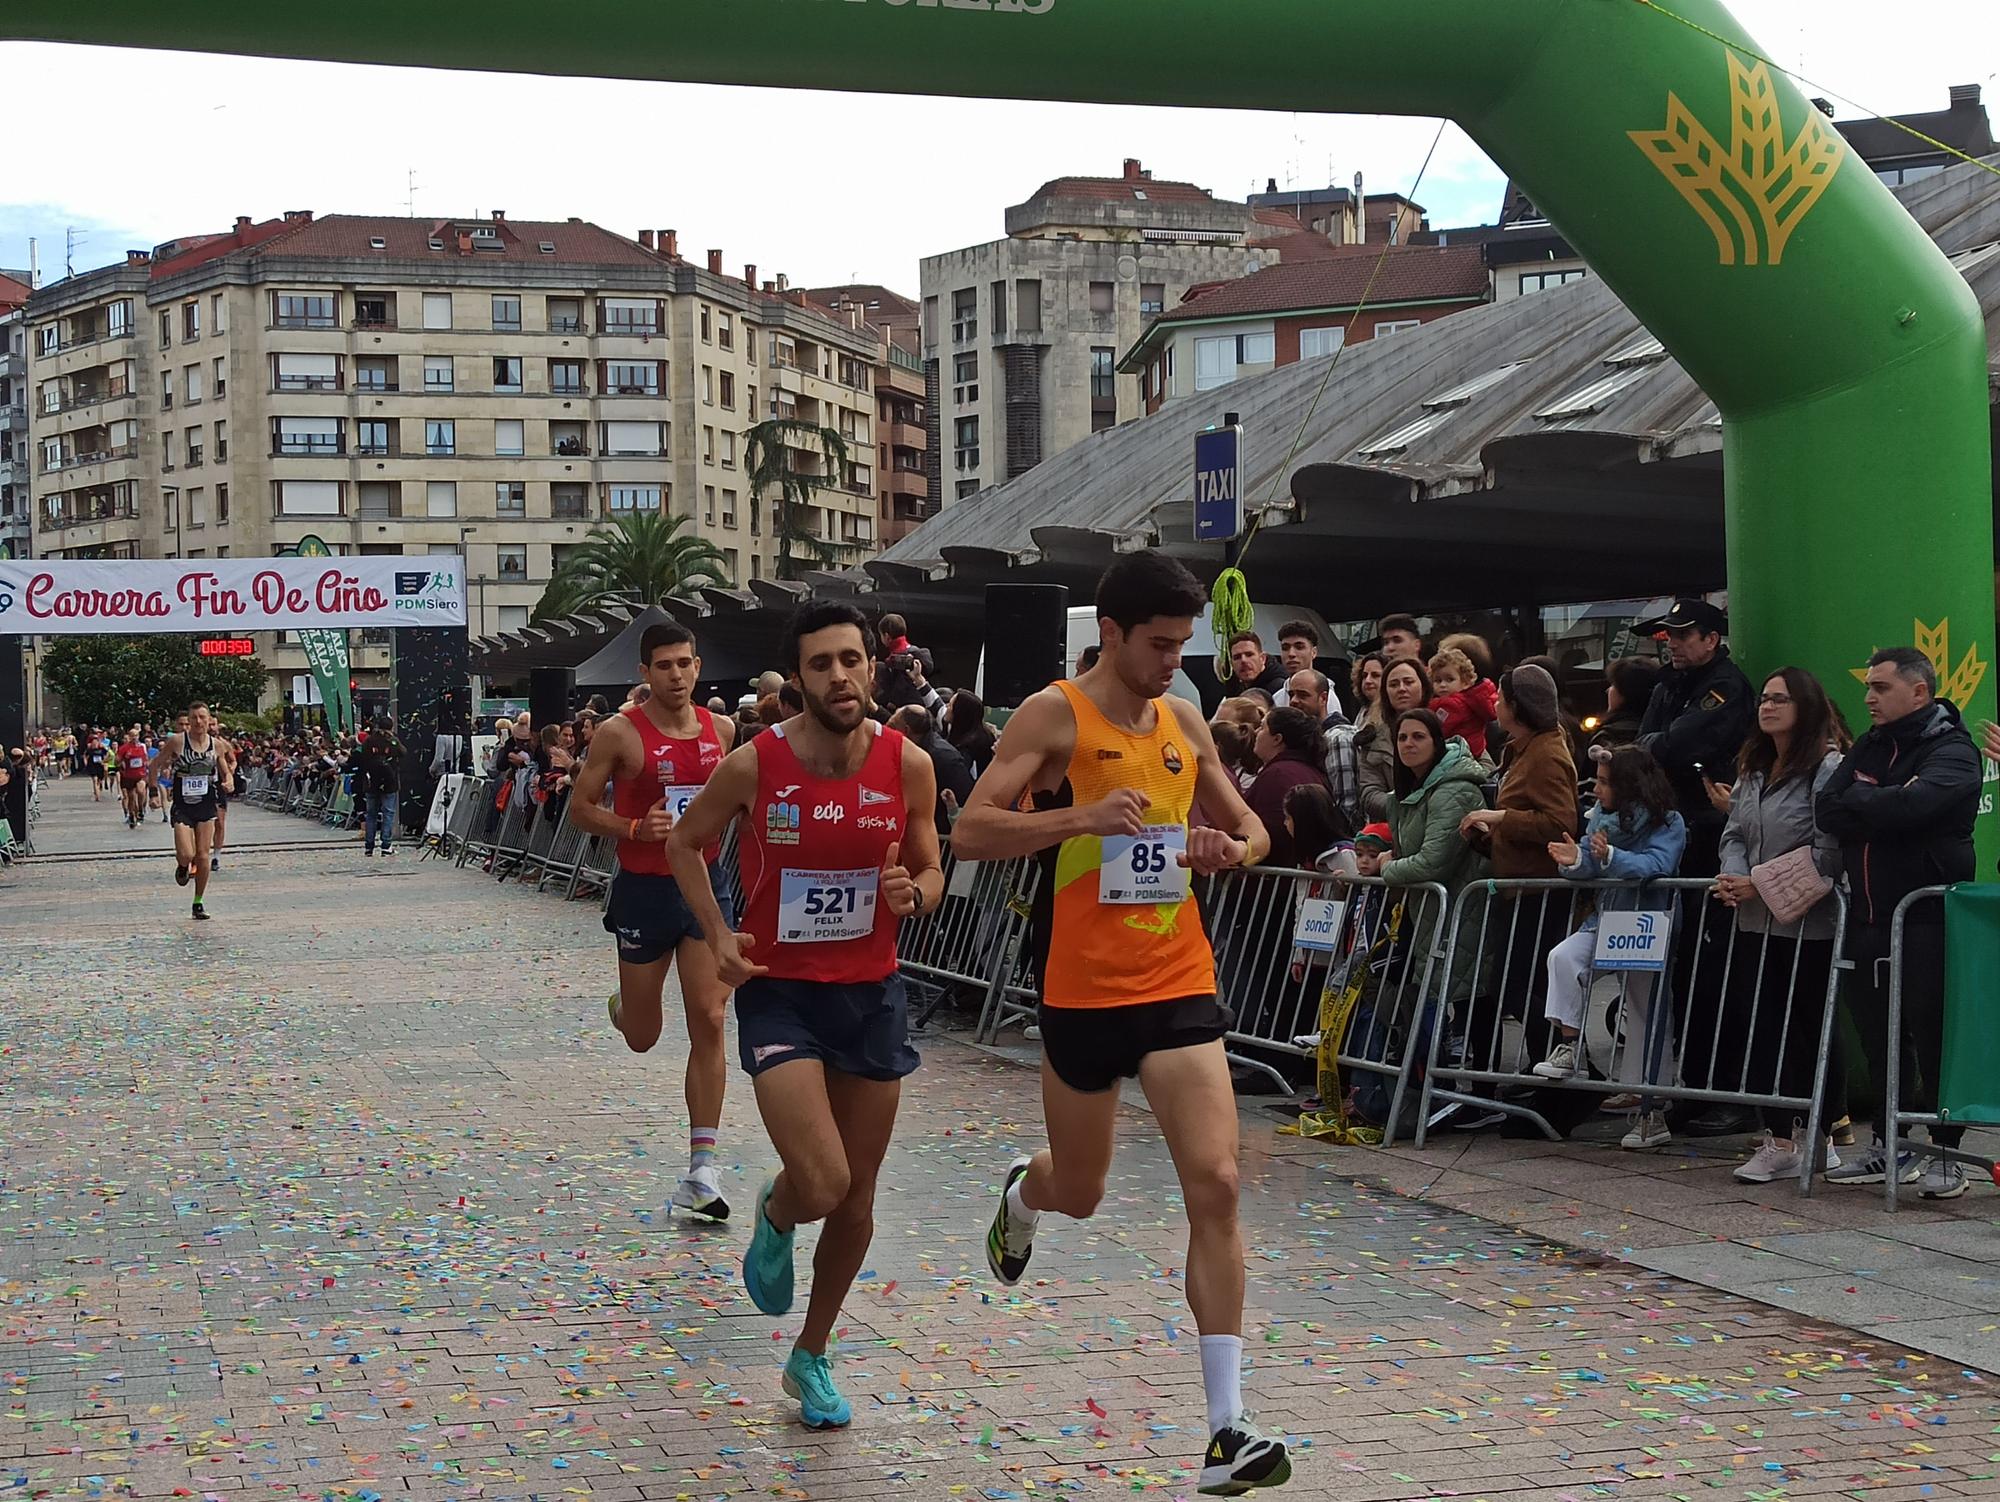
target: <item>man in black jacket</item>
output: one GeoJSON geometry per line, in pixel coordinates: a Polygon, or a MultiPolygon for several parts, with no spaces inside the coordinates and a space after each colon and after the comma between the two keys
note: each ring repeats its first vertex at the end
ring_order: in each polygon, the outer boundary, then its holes
{"type": "MultiPolygon", "coordinates": [[[[1672,666],[1662,674],[1642,719],[1637,744],[1650,752],[1666,771],[1687,829],[1687,842],[1678,875],[1715,876],[1720,870],[1720,841],[1727,817],[1710,800],[1703,777],[1733,782],[1736,760],[1751,728],[1754,712],[1752,687],[1722,641],[1727,622],[1721,610],[1699,597],[1685,597],[1660,618],[1634,624],[1635,634],[1666,634],[1672,666]]],[[[1723,1087],[1732,1081],[1748,1048],[1748,1017],[1730,1014],[1724,1003],[1723,987],[1731,925],[1700,921],[1697,909],[1679,923],[1672,949],[1673,994],[1679,1003],[1687,1041],[1681,1075],[1691,1085],[1723,1087]]],[[[1731,1135],[1755,1128],[1754,1114],[1736,1107],[1701,1108],[1691,1105],[1673,1109],[1675,1127],[1701,1135],[1731,1135]]]]}
{"type": "MultiPolygon", "coordinates": [[[[1898,1069],[1903,1109],[1921,1112],[1936,1110],[1944,1024],[1944,910],[1942,901],[1919,901],[1906,914],[1902,961],[1902,1035],[1892,1048],[1886,1033],[1892,925],[1897,905],[1913,890],[1971,880],[1975,873],[1973,830],[1981,793],[1981,759],[1955,705],[1936,697],[1936,668],[1922,652],[1904,646],[1875,652],[1867,670],[1867,703],[1873,727],[1862,735],[1817,796],[1818,826],[1840,840],[1849,888],[1848,952],[1856,971],[1849,999],[1878,1101],[1882,1103],[1890,1058],[1898,1069]]],[[[1897,1165],[1888,1165],[1881,1141],[1884,1106],[1877,1104],[1875,1147],[1827,1174],[1830,1183],[1877,1184],[1894,1170],[1902,1183],[1919,1183],[1925,1199],[1955,1198],[1967,1189],[1963,1169],[1955,1162],[1900,1151],[1897,1165]]],[[[1957,1147],[1964,1129],[1941,1125],[1930,1130],[1936,1146],[1957,1147]]]]}
{"type": "Polygon", "coordinates": [[[1234,696],[1250,688],[1260,689],[1273,698],[1285,687],[1288,676],[1280,665],[1270,662],[1264,650],[1260,635],[1253,631],[1242,631],[1231,637],[1226,645],[1231,677],[1224,687],[1227,695],[1234,696]]]}
{"type": "Polygon", "coordinates": [[[917,705],[910,705],[898,710],[889,720],[890,727],[899,730],[931,758],[937,780],[936,826],[941,839],[948,839],[956,809],[962,809],[976,781],[964,755],[938,732],[937,723],[927,709],[917,705]]]}
{"type": "Polygon", "coordinates": [[[1697,597],[1677,600],[1670,611],[1654,621],[1636,623],[1633,630],[1642,635],[1666,632],[1672,667],[1662,674],[1642,720],[1637,743],[1651,753],[1667,772],[1689,835],[1679,875],[1712,876],[1720,871],[1719,845],[1726,818],[1711,802],[1702,780],[1733,781],[1736,760],[1752,726],[1755,709],[1751,684],[1722,641],[1727,621],[1719,608],[1697,597]]]}

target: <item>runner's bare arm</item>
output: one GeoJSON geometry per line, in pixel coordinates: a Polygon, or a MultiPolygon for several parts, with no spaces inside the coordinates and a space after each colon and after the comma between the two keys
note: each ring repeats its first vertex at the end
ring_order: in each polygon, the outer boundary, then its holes
{"type": "Polygon", "coordinates": [[[712,720],[722,752],[726,755],[735,747],[738,733],[738,726],[734,718],[727,716],[712,716],[712,720]]]}
{"type": "Polygon", "coordinates": [[[884,896],[899,917],[917,910],[911,900],[911,886],[921,895],[923,911],[934,910],[942,900],[944,884],[936,822],[937,793],[935,767],[928,754],[906,740],[902,749],[902,780],[906,810],[904,833],[889,866],[885,867],[884,896]]]}
{"type": "Polygon", "coordinates": [[[154,790],[159,787],[159,777],[162,766],[172,766],[172,758],[178,757],[181,747],[181,737],[176,734],[168,737],[162,743],[158,753],[149,764],[147,774],[147,785],[154,790]]]}
{"type": "Polygon", "coordinates": [[[629,831],[629,822],[602,805],[609,780],[620,775],[633,775],[639,764],[640,743],[636,731],[623,715],[605,720],[596,731],[587,756],[574,777],[567,813],[571,823],[585,832],[610,838],[624,838],[629,831]]]}
{"type": "Polygon", "coordinates": [[[1136,833],[1143,825],[1144,796],[1133,789],[1121,789],[1099,804],[1028,812],[1018,808],[1023,796],[1044,780],[1047,767],[1066,767],[1075,744],[1076,722],[1066,699],[1053,689],[1032,695],[1011,718],[1003,731],[993,760],[977,782],[952,833],[954,852],[964,859],[1008,859],[1035,853],[1082,834],[1136,833]]]}
{"type": "Polygon", "coordinates": [[[747,811],[757,791],[757,756],[753,742],[727,755],[669,832],[666,844],[671,871],[706,940],[722,961],[724,939],[733,942],[713,889],[703,849],[721,838],[731,821],[747,811]]]}
{"type": "Polygon", "coordinates": [[[1205,874],[1232,865],[1254,865],[1268,855],[1271,841],[1258,816],[1248,807],[1234,778],[1222,764],[1207,724],[1195,707],[1171,695],[1161,702],[1171,706],[1197,757],[1196,798],[1216,826],[1191,829],[1186,864],[1205,874]]]}

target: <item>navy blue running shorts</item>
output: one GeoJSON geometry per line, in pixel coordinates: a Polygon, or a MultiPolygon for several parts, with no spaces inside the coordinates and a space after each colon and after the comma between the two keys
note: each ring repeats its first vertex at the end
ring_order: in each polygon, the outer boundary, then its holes
{"type": "MultiPolygon", "coordinates": [[[[704,940],[702,930],[673,876],[631,872],[620,869],[613,878],[603,920],[603,927],[616,937],[620,961],[647,966],[673,954],[685,939],[704,940]]],[[[726,924],[734,925],[733,896],[726,884],[719,884],[715,893],[726,924]]]]}
{"type": "Polygon", "coordinates": [[[905,986],[899,974],[879,983],[848,985],[754,976],[734,993],[742,1069],[753,1077],[776,1066],[799,1059],[816,1059],[829,1069],[867,1080],[888,1081],[900,1079],[917,1069],[920,1059],[909,1043],[905,986]]]}

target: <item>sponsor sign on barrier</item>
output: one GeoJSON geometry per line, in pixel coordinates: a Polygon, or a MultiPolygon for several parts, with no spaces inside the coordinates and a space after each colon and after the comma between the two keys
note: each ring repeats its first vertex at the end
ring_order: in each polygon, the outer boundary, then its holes
{"type": "Polygon", "coordinates": [[[1294,947],[1322,953],[1334,953],[1342,930],[1345,903],[1336,900],[1309,898],[1300,901],[1294,936],[1294,947]]]}
{"type": "Polygon", "coordinates": [[[1671,928],[1668,915],[1658,912],[1615,912],[1600,915],[1594,965],[1599,971],[1663,972],[1666,966],[1671,928]]]}

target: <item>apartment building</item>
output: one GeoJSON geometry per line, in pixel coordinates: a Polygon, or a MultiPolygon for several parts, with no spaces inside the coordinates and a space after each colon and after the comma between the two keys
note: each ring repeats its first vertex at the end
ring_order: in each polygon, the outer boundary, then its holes
{"type": "Polygon", "coordinates": [[[1136,160],[1127,160],[1120,178],[1061,177],[1006,211],[1007,238],[927,258],[921,264],[924,356],[935,377],[929,438],[940,471],[928,492],[931,509],[1026,472],[1044,458],[1144,411],[1138,378],[1118,373],[1119,354],[1134,345],[1146,323],[1179,302],[1191,286],[1232,280],[1286,257],[1277,242],[1287,237],[1327,244],[1287,212],[1221,200],[1194,184],[1157,180],[1136,160]]]}
{"type": "MultiPolygon", "coordinates": [[[[859,460],[828,480],[805,525],[842,562],[858,562],[878,547],[873,457],[875,335],[848,328],[795,297],[722,274],[718,250],[704,270],[681,259],[671,230],[629,239],[583,221],[425,220],[298,213],[168,244],[37,293],[30,304],[38,540],[65,556],[266,557],[316,535],[337,554],[465,554],[474,635],[524,626],[556,566],[598,525],[635,512],[675,513],[721,550],[735,585],[772,575],[777,554],[771,520],[745,480],[745,434],[763,416],[790,415],[843,432],[859,460]]],[[[387,640],[361,638],[354,662],[364,688],[386,682],[387,640]]],[[[279,638],[259,645],[280,683],[305,669],[297,644],[279,638]]]]}
{"type": "Polygon", "coordinates": [[[153,363],[146,355],[142,335],[151,262],[146,252],[129,252],[125,260],[36,290],[27,301],[30,458],[33,466],[33,555],[60,558],[130,558],[160,556],[165,521],[157,466],[150,461],[153,363]]]}
{"type": "Polygon", "coordinates": [[[30,518],[32,491],[27,414],[27,322],[25,307],[32,279],[28,273],[0,270],[0,557],[20,558],[30,556],[32,537],[30,518]]]}
{"type": "Polygon", "coordinates": [[[852,326],[864,323],[874,328],[880,339],[880,357],[874,373],[877,408],[876,470],[881,544],[893,543],[914,530],[930,514],[929,499],[935,465],[927,430],[927,414],[932,398],[922,357],[921,303],[877,284],[847,284],[806,290],[805,296],[852,326]]]}

